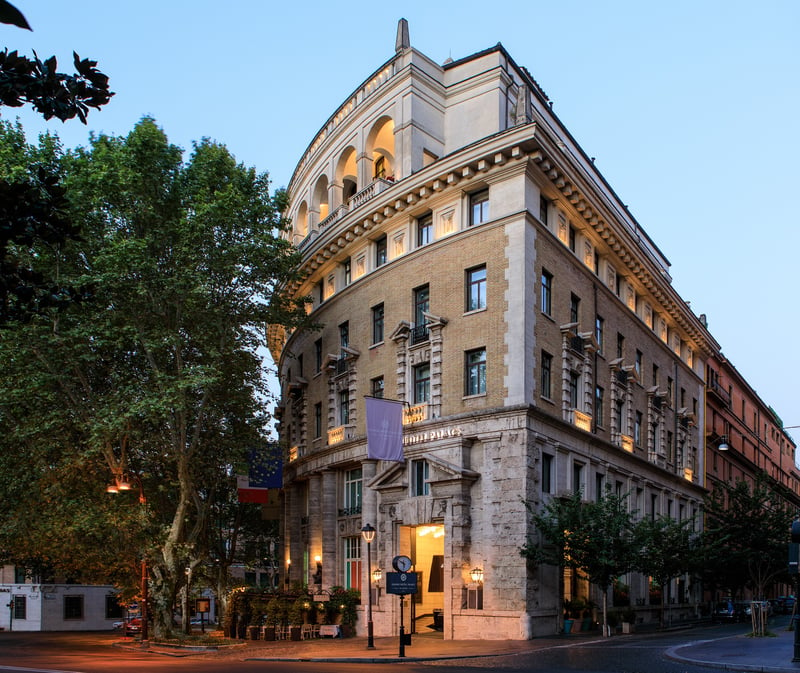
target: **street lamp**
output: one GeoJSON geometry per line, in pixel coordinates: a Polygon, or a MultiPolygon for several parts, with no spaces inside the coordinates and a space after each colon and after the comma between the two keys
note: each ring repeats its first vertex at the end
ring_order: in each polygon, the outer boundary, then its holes
{"type": "MultiPolygon", "coordinates": [[[[371,545],[376,533],[375,529],[371,524],[367,523],[362,527],[361,532],[363,537],[367,544],[368,570],[367,578],[372,577],[371,562],[371,545]]],[[[372,607],[373,603],[372,596],[372,589],[368,582],[368,618],[367,622],[368,630],[368,636],[367,649],[374,649],[373,621],[372,616],[372,607]]]]}

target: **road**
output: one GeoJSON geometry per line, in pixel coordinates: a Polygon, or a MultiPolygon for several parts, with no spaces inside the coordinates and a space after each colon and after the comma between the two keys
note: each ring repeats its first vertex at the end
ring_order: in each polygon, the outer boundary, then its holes
{"type": "Polygon", "coordinates": [[[664,654],[668,648],[695,640],[718,637],[741,627],[735,626],[718,626],[705,629],[582,642],[567,642],[533,650],[520,654],[457,660],[391,663],[357,662],[310,662],[242,661],[240,657],[221,654],[171,656],[113,647],[112,643],[119,639],[118,635],[105,633],[100,634],[0,633],[0,673],[138,673],[144,671],[155,673],[240,673],[258,672],[333,673],[360,671],[367,673],[479,673],[499,670],[550,673],[565,673],[579,671],[586,673],[708,673],[709,668],[693,666],[667,659],[664,654]]]}

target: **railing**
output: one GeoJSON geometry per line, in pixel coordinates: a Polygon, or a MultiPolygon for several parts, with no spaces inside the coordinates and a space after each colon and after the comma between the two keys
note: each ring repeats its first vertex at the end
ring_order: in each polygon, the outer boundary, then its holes
{"type": "Polygon", "coordinates": [[[344,204],[338,207],[325,218],[319,222],[318,229],[321,230],[330,225],[334,223],[342,217],[348,212],[348,206],[344,204]]]}
{"type": "Polygon", "coordinates": [[[349,508],[338,508],[338,516],[341,517],[360,515],[362,511],[361,505],[357,505],[349,508]]]}
{"type": "Polygon", "coordinates": [[[592,417],[588,415],[577,409],[572,409],[573,420],[573,424],[578,428],[587,432],[591,432],[592,417]]]}
{"type": "Polygon", "coordinates": [[[411,344],[414,345],[425,342],[429,341],[430,338],[428,326],[423,324],[412,328],[411,335],[411,344]]]}
{"type": "Polygon", "coordinates": [[[346,373],[349,369],[349,361],[344,357],[340,357],[335,361],[335,365],[336,375],[340,375],[346,373]]]}
{"type": "Polygon", "coordinates": [[[620,445],[623,450],[630,453],[634,453],[634,442],[632,436],[622,435],[620,437],[620,445]]]}
{"type": "Polygon", "coordinates": [[[723,401],[728,408],[731,404],[731,398],[728,392],[721,387],[718,381],[712,380],[707,383],[708,390],[713,393],[723,401]]]}
{"type": "Polygon", "coordinates": [[[583,354],[584,350],[584,342],[582,337],[578,336],[574,336],[569,339],[569,348],[579,354],[583,354]]]}
{"type": "Polygon", "coordinates": [[[620,369],[615,372],[615,375],[617,382],[623,385],[627,385],[628,379],[628,373],[625,369],[620,369]]]}
{"type": "Polygon", "coordinates": [[[354,429],[352,425],[342,425],[331,429],[327,433],[328,445],[334,445],[344,441],[353,439],[354,433],[354,429]]]}
{"type": "Polygon", "coordinates": [[[393,180],[381,178],[376,179],[349,199],[348,204],[349,209],[354,209],[362,205],[390,187],[394,184],[393,180]]]}
{"type": "Polygon", "coordinates": [[[417,422],[427,420],[428,414],[428,403],[422,403],[414,406],[406,407],[403,414],[403,425],[408,425],[417,422]]]}

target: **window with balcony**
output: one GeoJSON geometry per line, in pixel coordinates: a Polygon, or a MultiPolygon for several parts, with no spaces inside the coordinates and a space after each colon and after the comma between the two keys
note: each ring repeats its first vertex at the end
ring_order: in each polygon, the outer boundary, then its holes
{"type": "Polygon", "coordinates": [[[617,333],[617,353],[616,358],[624,358],[624,347],[625,337],[621,333],[617,333]]]}
{"type": "Polygon", "coordinates": [[[430,400],[430,364],[426,362],[418,365],[414,367],[413,372],[414,400],[414,404],[421,404],[430,400]]]}
{"type": "Polygon", "coordinates": [[[361,514],[362,502],[363,476],[361,467],[344,471],[342,510],[339,515],[346,516],[361,514]]]}
{"type": "Polygon", "coordinates": [[[314,438],[320,438],[322,435],[322,404],[317,402],[314,406],[314,438]]]}
{"type": "Polygon", "coordinates": [[[428,213],[417,220],[416,238],[416,246],[421,247],[431,243],[433,239],[433,221],[432,214],[428,213]]]}
{"type": "Polygon", "coordinates": [[[595,391],[595,402],[594,417],[596,426],[603,427],[603,421],[605,410],[605,393],[604,388],[600,386],[596,386],[595,391]]]}
{"type": "Polygon", "coordinates": [[[636,373],[638,381],[642,381],[642,366],[643,356],[642,352],[637,349],[636,351],[634,365],[634,369],[636,373]]]}
{"type": "Polygon", "coordinates": [[[541,275],[541,285],[540,308],[543,313],[548,316],[552,316],[552,303],[553,281],[553,275],[544,268],[541,275]]]}
{"type": "Polygon", "coordinates": [[[486,266],[484,265],[466,270],[466,312],[485,309],[487,305],[486,287],[487,281],[486,266]]]}
{"type": "Polygon", "coordinates": [[[343,357],[345,353],[344,351],[349,345],[349,321],[345,321],[339,325],[340,349],[340,353],[343,357]]]}
{"type": "Polygon", "coordinates": [[[579,398],[580,374],[575,371],[569,371],[569,386],[568,390],[570,409],[579,409],[579,398]]]}
{"type": "Polygon", "coordinates": [[[373,345],[381,343],[384,341],[384,304],[380,303],[372,308],[372,343],[373,345]]]}
{"type": "Polygon", "coordinates": [[[344,426],[349,424],[349,390],[343,390],[339,392],[339,424],[344,426]]]}
{"type": "Polygon", "coordinates": [[[384,396],[384,387],[385,385],[383,376],[382,376],[371,379],[370,388],[370,393],[372,397],[383,398],[384,396]]]}
{"type": "Polygon", "coordinates": [[[465,356],[465,395],[468,396],[486,394],[486,352],[485,347],[467,352],[465,356]]]}
{"type": "Polygon", "coordinates": [[[322,356],[323,350],[322,339],[317,339],[314,344],[315,369],[315,373],[320,373],[322,366],[322,356]]]}
{"type": "Polygon", "coordinates": [[[636,410],[635,414],[634,425],[634,443],[637,447],[641,447],[642,437],[642,425],[643,417],[642,412],[636,410]]]}
{"type": "Polygon", "coordinates": [[[489,220],[489,190],[485,189],[470,195],[470,212],[469,225],[473,226],[481,224],[489,220]]]}

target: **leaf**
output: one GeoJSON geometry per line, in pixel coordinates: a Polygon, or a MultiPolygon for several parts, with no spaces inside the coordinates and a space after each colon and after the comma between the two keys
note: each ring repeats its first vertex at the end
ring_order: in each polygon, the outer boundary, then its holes
{"type": "Polygon", "coordinates": [[[25,29],[33,31],[24,16],[18,9],[6,0],[0,0],[0,22],[16,26],[25,29]]]}

